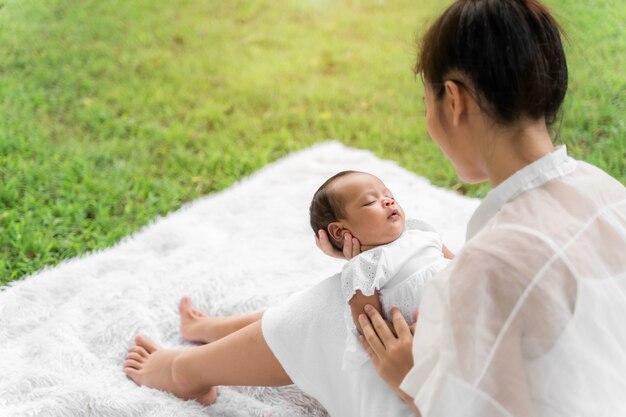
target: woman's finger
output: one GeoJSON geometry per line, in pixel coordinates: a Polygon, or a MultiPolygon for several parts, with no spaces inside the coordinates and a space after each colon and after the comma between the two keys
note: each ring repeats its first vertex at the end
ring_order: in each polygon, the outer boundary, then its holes
{"type": "Polygon", "coordinates": [[[353,253],[353,240],[352,235],[348,232],[347,232],[343,234],[343,254],[344,258],[349,260],[350,259],[354,256],[353,253]]]}
{"type": "Polygon", "coordinates": [[[360,254],[361,252],[360,241],[357,239],[353,237],[352,238],[352,257],[354,257],[360,254]]]}
{"type": "Polygon", "coordinates": [[[345,258],[349,260],[361,253],[361,248],[360,241],[356,238],[349,232],[345,232],[343,236],[344,240],[343,253],[345,258]]]}
{"type": "Polygon", "coordinates": [[[371,360],[376,365],[379,359],[378,357],[369,344],[366,339],[363,335],[359,335],[359,341],[371,360]]]}
{"type": "Polygon", "coordinates": [[[408,337],[410,338],[412,334],[408,324],[404,318],[400,310],[396,308],[392,308],[391,313],[393,326],[397,335],[399,339],[402,339],[408,337]]]}
{"type": "Polygon", "coordinates": [[[374,329],[380,341],[386,346],[394,340],[397,338],[393,335],[387,324],[379,312],[372,306],[368,304],[364,309],[369,318],[374,329]]]}
{"type": "Polygon", "coordinates": [[[315,241],[318,248],[327,255],[333,257],[344,259],[344,254],[333,246],[329,239],[329,237],[326,231],[322,229],[320,229],[315,237],[315,241]]]}
{"type": "Polygon", "coordinates": [[[368,318],[365,314],[359,314],[359,323],[361,327],[365,341],[377,357],[379,357],[385,353],[385,347],[379,337],[368,318]]]}
{"type": "Polygon", "coordinates": [[[416,326],[419,316],[419,309],[417,308],[416,307],[413,313],[413,324],[409,327],[412,335],[416,334],[415,333],[416,326]]]}

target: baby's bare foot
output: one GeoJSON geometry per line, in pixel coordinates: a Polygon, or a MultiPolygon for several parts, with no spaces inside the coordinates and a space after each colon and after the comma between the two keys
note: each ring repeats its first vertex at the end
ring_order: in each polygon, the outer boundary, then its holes
{"type": "Polygon", "coordinates": [[[198,309],[194,308],[189,297],[185,296],[180,300],[179,306],[180,320],[180,332],[184,339],[192,342],[209,343],[219,339],[232,331],[228,327],[228,318],[222,317],[211,317],[202,312],[198,309]]]}
{"type": "Polygon", "coordinates": [[[209,391],[201,392],[196,392],[185,389],[174,382],[172,375],[172,364],[174,360],[180,352],[175,350],[161,349],[149,339],[138,335],[135,340],[136,345],[129,349],[124,366],[124,370],[127,376],[139,385],[143,385],[160,390],[169,392],[178,397],[186,400],[194,399],[204,405],[212,404],[216,400],[217,394],[215,387],[211,387],[209,391]]]}
{"type": "Polygon", "coordinates": [[[217,398],[217,387],[212,387],[208,392],[197,398],[196,397],[196,401],[205,406],[211,405],[216,402],[217,398]]]}
{"type": "Polygon", "coordinates": [[[209,343],[207,342],[204,332],[204,324],[202,319],[207,318],[206,314],[194,308],[189,297],[185,296],[181,298],[179,305],[180,323],[180,332],[184,339],[193,342],[209,343]]]}

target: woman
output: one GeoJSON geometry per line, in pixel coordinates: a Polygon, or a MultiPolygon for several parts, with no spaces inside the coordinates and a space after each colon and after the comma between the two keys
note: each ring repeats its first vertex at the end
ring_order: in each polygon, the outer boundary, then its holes
{"type": "MultiPolygon", "coordinates": [[[[428,286],[414,338],[398,313],[393,316],[397,337],[387,330],[378,313],[369,308],[372,324],[360,316],[368,343],[364,343],[373,363],[354,373],[340,372],[346,330],[341,319],[344,307],[337,277],[332,277],[267,311],[261,319],[213,343],[179,352],[162,349],[140,336],[128,356],[126,371],[136,382],[209,403],[214,399],[214,385],[284,385],[292,382],[320,401],[333,416],[404,416],[409,414],[493,416],[562,415],[624,415],[624,402],[619,398],[626,389],[626,338],[619,320],[626,315],[626,192],[622,185],[595,167],[568,158],[564,147],[554,149],[547,128],[559,110],[567,85],[567,70],[558,27],[543,6],[533,0],[458,0],[434,23],[425,38],[417,68],[425,80],[428,130],[463,180],[473,182],[488,180],[495,187],[476,212],[468,228],[468,242],[453,264],[428,286]]],[[[323,232],[319,244],[328,253],[334,252],[323,232]]],[[[343,246],[348,256],[360,252],[358,244],[343,246]]]]}
{"type": "Polygon", "coordinates": [[[398,337],[393,336],[378,313],[370,308],[360,319],[367,342],[363,343],[379,373],[392,389],[414,399],[415,411],[425,416],[626,416],[626,329],[622,323],[626,313],[626,192],[621,184],[597,168],[567,157],[565,146],[554,149],[548,131],[549,122],[554,120],[567,88],[567,69],[557,24],[543,6],[534,0],[457,1],[435,22],[425,36],[416,70],[424,78],[427,129],[465,182],[489,181],[494,187],[469,221],[466,244],[451,266],[437,277],[426,290],[414,339],[400,317],[393,317],[398,337]]]}

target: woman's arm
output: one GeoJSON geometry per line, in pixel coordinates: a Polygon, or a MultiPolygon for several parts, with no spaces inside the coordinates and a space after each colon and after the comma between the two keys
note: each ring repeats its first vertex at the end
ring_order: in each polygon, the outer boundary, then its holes
{"type": "Polygon", "coordinates": [[[404,401],[410,406],[415,415],[421,417],[420,413],[415,404],[413,398],[400,389],[401,382],[413,366],[413,358],[412,349],[413,335],[407,323],[398,309],[392,309],[392,320],[396,335],[391,330],[379,312],[372,305],[366,305],[364,309],[367,315],[361,313],[359,320],[363,334],[360,338],[360,342],[368,354],[378,374],[394,391],[404,401]]]}

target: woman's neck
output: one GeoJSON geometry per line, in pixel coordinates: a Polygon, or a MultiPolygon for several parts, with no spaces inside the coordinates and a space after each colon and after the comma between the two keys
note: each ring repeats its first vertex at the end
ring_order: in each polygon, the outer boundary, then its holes
{"type": "Polygon", "coordinates": [[[485,171],[490,182],[494,188],[516,172],[554,150],[553,144],[544,119],[519,122],[513,127],[491,129],[484,152],[485,171]]]}

